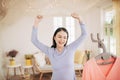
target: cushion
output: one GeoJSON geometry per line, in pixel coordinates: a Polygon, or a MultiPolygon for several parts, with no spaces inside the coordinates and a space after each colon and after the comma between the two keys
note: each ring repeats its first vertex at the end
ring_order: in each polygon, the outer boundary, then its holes
{"type": "Polygon", "coordinates": [[[82,64],[83,63],[83,59],[85,54],[84,51],[76,50],[74,57],[74,63],[78,64],[82,64]]]}
{"type": "Polygon", "coordinates": [[[50,65],[46,65],[48,64],[44,65],[43,67],[40,67],[40,69],[45,70],[52,70],[52,66],[50,65]]]}

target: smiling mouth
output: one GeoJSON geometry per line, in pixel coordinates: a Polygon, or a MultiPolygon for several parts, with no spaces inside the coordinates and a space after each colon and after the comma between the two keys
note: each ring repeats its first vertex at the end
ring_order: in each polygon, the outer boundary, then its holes
{"type": "Polygon", "coordinates": [[[65,43],[63,42],[59,42],[59,44],[63,45],[65,43]]]}

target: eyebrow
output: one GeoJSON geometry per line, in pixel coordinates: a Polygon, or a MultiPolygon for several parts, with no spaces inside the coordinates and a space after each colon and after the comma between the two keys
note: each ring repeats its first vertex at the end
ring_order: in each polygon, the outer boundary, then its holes
{"type": "MultiPolygon", "coordinates": [[[[58,36],[63,36],[59,34],[58,34],[58,36]]],[[[63,37],[68,37],[66,35],[63,37]]]]}

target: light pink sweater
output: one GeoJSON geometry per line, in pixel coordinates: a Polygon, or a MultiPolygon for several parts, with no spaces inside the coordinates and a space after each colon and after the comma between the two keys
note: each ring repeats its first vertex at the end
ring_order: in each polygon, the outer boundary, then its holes
{"type": "Polygon", "coordinates": [[[95,58],[93,58],[86,63],[84,67],[83,72],[82,80],[120,80],[120,57],[117,57],[114,63],[115,64],[102,65],[98,65],[96,62],[95,58]]]}

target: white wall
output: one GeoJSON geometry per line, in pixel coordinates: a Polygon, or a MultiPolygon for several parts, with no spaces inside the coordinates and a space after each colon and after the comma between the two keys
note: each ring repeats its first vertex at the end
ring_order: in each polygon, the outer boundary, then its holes
{"type": "MultiPolygon", "coordinates": [[[[2,41],[0,41],[0,77],[1,80],[5,80],[5,77],[4,77],[6,73],[5,72],[5,62],[6,64],[5,60],[6,62],[5,58],[2,58],[6,56],[4,56],[4,52],[2,46],[2,41]]],[[[0,35],[1,37],[1,28],[0,30],[0,35]]],[[[0,40],[3,38],[1,38],[0,36],[0,40]]]]}
{"type": "Polygon", "coordinates": [[[92,33],[95,40],[97,40],[97,33],[101,34],[102,27],[101,24],[101,16],[100,12],[101,14],[100,8],[95,7],[94,9],[93,7],[93,9],[86,12],[87,13],[85,17],[87,26],[88,28],[88,35],[87,44],[86,45],[87,49],[89,49],[93,51],[93,53],[98,53],[98,49],[99,51],[97,43],[92,42],[90,34],[92,33]]]}

